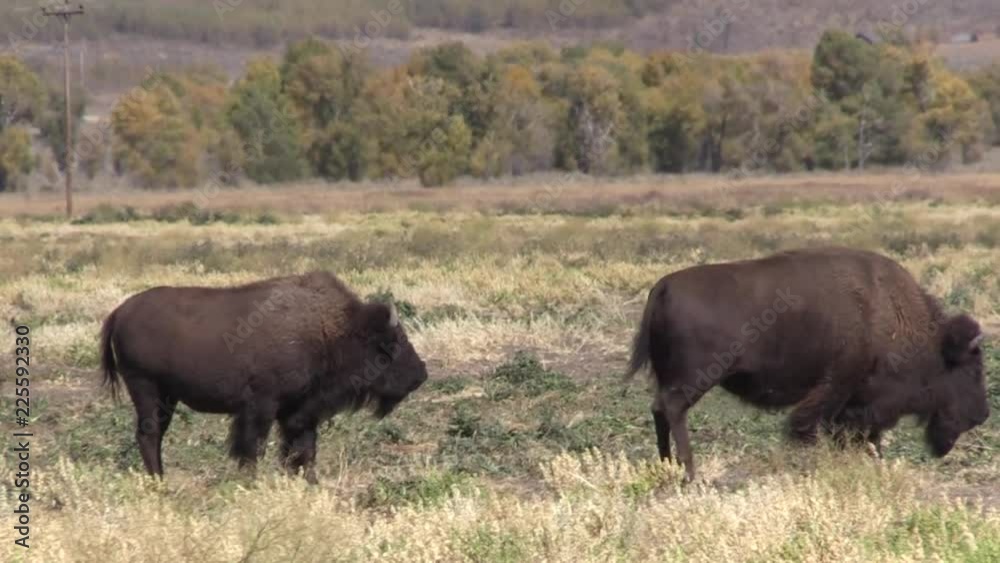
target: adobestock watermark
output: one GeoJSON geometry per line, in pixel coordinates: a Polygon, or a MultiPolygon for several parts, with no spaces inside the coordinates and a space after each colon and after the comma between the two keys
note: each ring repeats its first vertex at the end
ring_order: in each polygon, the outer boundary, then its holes
{"type": "Polygon", "coordinates": [[[590,0],[561,0],[555,10],[551,9],[547,9],[545,13],[546,18],[552,31],[557,31],[559,27],[570,20],[581,6],[585,4],[590,0]]]}
{"type": "MultiPolygon", "coordinates": [[[[724,183],[713,188],[717,192],[725,193],[735,188],[735,183],[768,166],[770,160],[781,148],[780,140],[797,131],[810,127],[819,111],[830,103],[827,97],[822,91],[813,90],[796,110],[785,115],[780,120],[776,134],[764,138],[758,131],[750,141],[752,148],[739,166],[726,172],[724,183]]],[[[696,55],[704,53],[709,45],[725,33],[726,26],[738,20],[738,13],[749,8],[749,0],[734,0],[730,6],[720,7],[715,18],[706,21],[702,29],[689,39],[687,49],[679,59],[682,64],[690,64],[697,61],[696,55]]],[[[888,19],[880,19],[876,25],[882,39],[888,41],[903,32],[907,23],[931,0],[905,0],[892,5],[888,19]]],[[[907,166],[909,173],[915,167],[925,171],[927,162],[935,162],[942,150],[941,146],[951,142],[937,143],[925,151],[917,161],[907,166]]],[[[872,148],[868,148],[863,157],[870,156],[872,148]]],[[[895,191],[890,197],[896,196],[895,191]]]]}
{"type": "Polygon", "coordinates": [[[954,137],[945,135],[918,154],[917,158],[908,162],[899,173],[894,174],[894,178],[888,188],[876,190],[874,194],[874,203],[869,207],[863,207],[860,211],[860,221],[852,223],[849,229],[855,231],[861,231],[866,225],[879,221],[879,215],[897,202],[898,198],[904,194],[912,185],[913,181],[932,171],[933,167],[939,164],[944,154],[952,149],[955,143],[954,137]]]}
{"type": "Polygon", "coordinates": [[[244,0],[212,0],[212,6],[221,22],[223,20],[225,15],[234,11],[243,5],[244,0]]]}
{"type": "MultiPolygon", "coordinates": [[[[194,201],[196,205],[203,208],[208,206],[223,190],[225,185],[235,185],[239,179],[245,175],[246,163],[264,155],[264,148],[272,129],[263,129],[258,131],[255,138],[239,145],[241,155],[251,155],[242,162],[231,162],[220,168],[203,184],[195,189],[194,201]]],[[[252,234],[247,233],[243,236],[248,240],[252,240],[252,234]]]]}
{"type": "Polygon", "coordinates": [[[805,302],[802,297],[793,293],[791,287],[776,290],[776,296],[773,302],[757,316],[744,323],[740,329],[741,338],[733,341],[725,351],[713,353],[714,363],[696,371],[695,387],[684,385],[682,389],[687,400],[692,403],[713,387],[727,374],[729,370],[748,350],[754,344],[775,325],[780,315],[794,308],[801,308],[805,302]]]}
{"type": "Polygon", "coordinates": [[[402,0],[387,0],[384,9],[374,9],[370,11],[369,18],[363,25],[354,25],[353,30],[353,36],[349,42],[336,42],[344,54],[359,54],[370,46],[374,40],[385,37],[388,33],[389,27],[395,18],[401,17],[406,11],[406,3],[402,0]]]}
{"type": "Polygon", "coordinates": [[[741,161],[740,165],[725,172],[722,180],[709,188],[714,195],[724,195],[735,190],[738,182],[752,176],[755,172],[766,169],[772,157],[780,151],[782,146],[778,139],[785,139],[791,134],[807,128],[811,126],[817,114],[828,101],[825,95],[818,91],[812,91],[806,98],[794,111],[784,114],[779,120],[776,135],[763,136],[758,130],[751,138],[749,156],[741,161]]]}
{"type": "Polygon", "coordinates": [[[241,162],[235,161],[227,164],[217,171],[202,185],[195,189],[195,201],[198,206],[205,207],[222,192],[224,185],[234,185],[240,177],[244,176],[248,163],[265,158],[267,145],[278,130],[287,131],[293,128],[291,116],[279,112],[268,115],[265,123],[259,123],[252,139],[242,142],[238,152],[244,157],[241,162]]]}
{"type": "Polygon", "coordinates": [[[575,181],[576,173],[562,173],[553,180],[544,182],[541,190],[533,196],[531,207],[538,211],[549,209],[556,203],[561,196],[575,181]]]}
{"type": "MultiPolygon", "coordinates": [[[[212,5],[220,22],[224,22],[226,15],[237,10],[244,4],[245,0],[212,0],[212,5]]],[[[272,10],[267,13],[268,18],[278,27],[284,27],[284,11],[280,10],[272,10]]]]}
{"type": "MultiPolygon", "coordinates": [[[[94,127],[78,128],[79,133],[71,148],[74,163],[80,162],[83,158],[100,154],[102,146],[107,146],[113,135],[114,123],[113,125],[114,113],[98,121],[94,127]]],[[[163,82],[163,76],[161,72],[149,66],[145,70],[145,78],[137,85],[118,98],[114,107],[118,107],[127,104],[140,103],[155,89],[163,82]]],[[[126,123],[134,119],[131,114],[125,114],[126,123]]]]}
{"type": "Polygon", "coordinates": [[[718,8],[714,17],[704,20],[698,30],[687,39],[685,48],[679,59],[682,64],[691,64],[695,62],[698,55],[706,53],[712,44],[729,32],[731,25],[739,22],[739,13],[744,12],[751,6],[750,0],[729,0],[726,4],[718,8]]]}
{"type": "Polygon", "coordinates": [[[233,353],[239,345],[243,344],[264,322],[268,316],[279,311],[279,306],[290,309],[294,304],[294,299],[289,292],[280,288],[275,288],[263,302],[253,301],[253,310],[245,317],[238,317],[235,332],[225,332],[222,336],[229,352],[233,353]]]}
{"type": "Polygon", "coordinates": [[[882,18],[878,20],[875,27],[880,37],[884,40],[892,40],[901,33],[905,31],[905,28],[912,18],[917,15],[920,10],[932,2],[932,0],[904,0],[891,5],[889,19],[882,18]]]}
{"type": "MultiPolygon", "coordinates": [[[[8,32],[7,41],[8,47],[7,49],[16,55],[20,53],[24,44],[36,39],[52,18],[45,16],[42,9],[49,8],[55,8],[63,5],[63,3],[57,0],[52,0],[45,2],[38,2],[37,8],[24,8],[24,13],[18,19],[20,26],[20,33],[16,33],[12,31],[8,32]]],[[[4,17],[17,17],[12,14],[4,17]]]]}
{"type": "MultiPolygon", "coordinates": [[[[554,180],[547,180],[543,182],[542,189],[532,196],[531,203],[531,207],[537,211],[542,211],[553,208],[558,201],[577,181],[578,171],[560,173],[554,180]]],[[[610,137],[612,132],[608,131],[606,134],[610,137]]],[[[614,143],[614,138],[609,140],[614,143]]]]}
{"type": "Polygon", "coordinates": [[[360,393],[385,374],[394,361],[399,357],[402,352],[402,346],[395,342],[384,343],[379,346],[379,351],[374,358],[369,357],[365,359],[364,367],[348,376],[355,393],[360,393]]]}
{"type": "MultiPolygon", "coordinates": [[[[20,20],[22,25],[20,35],[10,31],[7,36],[9,49],[15,55],[19,54],[24,44],[36,39],[52,18],[45,15],[43,9],[60,7],[64,4],[56,0],[45,2],[39,2],[36,9],[27,8],[20,20]]],[[[81,162],[83,158],[100,154],[101,149],[112,136],[112,125],[110,116],[99,121],[96,126],[80,131],[68,149],[73,158],[71,163],[81,162]]],[[[145,73],[146,77],[139,86],[131,89],[124,95],[119,98],[119,103],[133,99],[139,99],[159,84],[160,76],[154,69],[147,67],[145,73]]],[[[61,177],[64,171],[60,169],[56,173],[61,177]]]]}
{"type": "MultiPolygon", "coordinates": [[[[925,326],[908,335],[904,336],[899,348],[887,355],[889,366],[893,373],[897,373],[912,360],[926,355],[929,351],[935,353],[941,353],[942,337],[942,330],[953,320],[942,310],[938,310],[933,318],[929,320],[925,326]]],[[[981,332],[972,342],[971,346],[979,345],[985,338],[981,332]]]]}
{"type": "MultiPolygon", "coordinates": [[[[137,427],[143,434],[158,434],[164,432],[163,426],[170,423],[176,413],[177,402],[172,402],[165,400],[161,397],[157,397],[154,403],[155,407],[155,415],[142,417],[137,420],[137,427]]],[[[304,379],[308,376],[308,372],[300,369],[291,369],[291,370],[280,372],[279,381],[300,381],[304,379]]]]}
{"type": "MultiPolygon", "coordinates": [[[[552,181],[547,180],[543,182],[542,189],[531,197],[531,207],[537,211],[550,209],[558,200],[575,182],[578,175],[578,171],[562,172],[552,181]]],[[[616,144],[614,123],[609,123],[605,126],[597,128],[588,128],[593,137],[589,145],[592,148],[604,154],[616,144]]],[[[590,155],[591,160],[601,161],[602,155],[594,153],[590,155]]],[[[543,119],[539,113],[535,115],[535,119],[543,119]]],[[[543,111],[538,108],[538,112],[543,111]]]]}
{"type": "MultiPolygon", "coordinates": [[[[845,326],[844,334],[868,334],[872,342],[881,342],[888,353],[885,358],[891,371],[897,375],[912,360],[943,353],[943,331],[956,318],[949,315],[943,308],[929,307],[932,316],[924,323],[915,325],[911,322],[903,322],[891,328],[892,333],[882,333],[880,339],[871,332],[880,328],[887,330],[883,324],[874,325],[863,317],[856,317],[850,326],[845,326]],[[900,334],[896,331],[909,329],[908,333],[900,334]]],[[[850,299],[871,294],[851,270],[834,270],[832,277],[838,281],[838,293],[848,295],[850,299]]],[[[982,334],[973,341],[973,346],[982,341],[982,334]]]]}

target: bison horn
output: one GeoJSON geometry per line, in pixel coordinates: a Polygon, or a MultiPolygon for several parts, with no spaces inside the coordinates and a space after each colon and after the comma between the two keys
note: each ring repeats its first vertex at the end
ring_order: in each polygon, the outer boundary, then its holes
{"type": "Polygon", "coordinates": [[[390,315],[388,323],[389,327],[396,328],[399,324],[399,320],[396,308],[393,303],[390,307],[390,315]]]}
{"type": "Polygon", "coordinates": [[[983,343],[984,339],[984,334],[981,333],[974,338],[973,338],[969,345],[969,350],[973,350],[979,347],[983,343]]]}

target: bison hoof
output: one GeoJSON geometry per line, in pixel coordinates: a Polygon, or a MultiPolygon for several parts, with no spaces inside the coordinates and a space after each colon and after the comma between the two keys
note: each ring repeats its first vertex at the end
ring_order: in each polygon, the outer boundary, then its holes
{"type": "Polygon", "coordinates": [[[790,429],[789,434],[792,440],[801,444],[808,445],[815,445],[818,440],[818,429],[814,427],[806,428],[796,428],[794,427],[790,429]]]}
{"type": "Polygon", "coordinates": [[[878,445],[868,442],[866,445],[866,450],[869,456],[875,460],[880,463],[884,461],[884,457],[880,447],[878,445]]]}

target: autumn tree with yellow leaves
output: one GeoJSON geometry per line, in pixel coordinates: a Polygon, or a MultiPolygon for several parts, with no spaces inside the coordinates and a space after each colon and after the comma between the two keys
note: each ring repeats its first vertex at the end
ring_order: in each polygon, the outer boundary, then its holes
{"type": "MultiPolygon", "coordinates": [[[[215,171],[230,182],[243,177],[262,183],[283,182],[311,175],[334,181],[392,178],[417,180],[426,187],[445,185],[464,174],[487,178],[553,169],[604,175],[646,171],[727,173],[733,175],[815,169],[862,169],[869,165],[899,165],[919,161],[937,167],[978,160],[998,137],[994,122],[1000,106],[1000,73],[991,68],[967,77],[951,72],[923,45],[902,40],[872,44],[835,29],[824,34],[813,52],[775,51],[735,56],[678,53],[638,54],[611,43],[555,49],[542,43],[522,43],[482,57],[457,41],[417,50],[404,64],[381,70],[369,64],[363,51],[312,39],[290,45],[281,61],[253,60],[233,86],[206,69],[153,76],[153,85],[120,102],[113,115],[115,166],[144,186],[193,186],[215,171]]],[[[30,96],[13,98],[18,115],[31,115],[30,96]]]]}

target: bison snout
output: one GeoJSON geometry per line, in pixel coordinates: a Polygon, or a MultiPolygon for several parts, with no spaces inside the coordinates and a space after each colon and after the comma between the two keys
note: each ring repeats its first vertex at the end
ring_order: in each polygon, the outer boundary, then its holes
{"type": "Polygon", "coordinates": [[[411,391],[415,390],[421,386],[428,378],[428,374],[426,370],[426,366],[422,361],[419,368],[419,375],[416,379],[411,391]]]}

